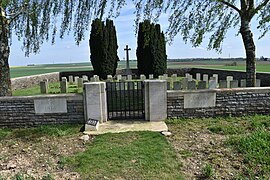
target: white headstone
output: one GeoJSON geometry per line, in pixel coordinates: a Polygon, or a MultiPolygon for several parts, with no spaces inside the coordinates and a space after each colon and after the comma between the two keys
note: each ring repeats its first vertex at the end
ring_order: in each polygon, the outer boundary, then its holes
{"type": "Polygon", "coordinates": [[[213,74],[213,76],[216,80],[217,85],[218,83],[218,74],[213,74]]]}
{"type": "Polygon", "coordinates": [[[208,74],[203,74],[203,81],[204,81],[208,82],[209,78],[208,74]]]}
{"type": "Polygon", "coordinates": [[[146,80],[146,76],[142,74],[140,76],[140,80],[143,80],[141,81],[146,80]]]}
{"type": "Polygon", "coordinates": [[[227,87],[230,87],[230,81],[234,80],[233,79],[233,76],[228,76],[226,77],[227,83],[227,87]]]}
{"type": "Polygon", "coordinates": [[[120,81],[122,79],[122,75],[117,75],[117,81],[120,81]]]}
{"type": "Polygon", "coordinates": [[[127,80],[130,81],[132,80],[132,75],[127,75],[127,80]]]}
{"type": "Polygon", "coordinates": [[[256,79],[256,87],[261,87],[261,79],[256,79]]]}
{"type": "Polygon", "coordinates": [[[215,79],[213,80],[209,80],[209,89],[216,89],[217,88],[217,84],[215,79]]]}
{"type": "Polygon", "coordinates": [[[196,73],[196,80],[199,81],[201,80],[201,74],[200,73],[196,73]]]}
{"type": "Polygon", "coordinates": [[[73,80],[73,76],[69,76],[69,82],[71,83],[75,82],[73,80]]]}
{"type": "Polygon", "coordinates": [[[84,81],[88,81],[89,80],[88,77],[89,76],[83,75],[82,77],[84,81]]]}

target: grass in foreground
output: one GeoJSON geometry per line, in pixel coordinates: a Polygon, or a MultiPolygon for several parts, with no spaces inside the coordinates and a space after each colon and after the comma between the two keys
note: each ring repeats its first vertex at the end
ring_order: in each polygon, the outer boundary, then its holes
{"type": "Polygon", "coordinates": [[[37,138],[45,136],[52,137],[52,136],[57,137],[62,137],[75,134],[79,132],[82,125],[76,124],[68,124],[64,125],[55,125],[57,126],[51,125],[45,125],[37,127],[29,128],[18,128],[14,129],[4,128],[0,128],[0,140],[11,138],[31,139],[37,138]]]}
{"type": "Polygon", "coordinates": [[[193,153],[194,149],[187,146],[175,145],[183,149],[179,153],[182,158],[194,158],[198,160],[195,153],[203,153],[207,154],[207,158],[201,159],[202,163],[207,164],[201,170],[202,177],[212,177],[214,172],[216,174],[215,178],[220,178],[222,172],[229,172],[234,175],[230,178],[247,179],[268,179],[270,176],[270,116],[256,115],[254,116],[219,118],[197,119],[173,119],[166,121],[175,135],[174,139],[171,141],[173,145],[179,140],[177,138],[181,136],[181,142],[177,143],[183,143],[183,135],[185,136],[189,133],[188,137],[192,137],[195,135],[194,139],[199,139],[204,136],[203,141],[194,142],[190,139],[188,143],[192,142],[191,147],[195,144],[200,148],[193,153]],[[221,168],[222,171],[215,171],[215,169],[220,170],[221,168]],[[216,137],[218,141],[214,140],[216,137]],[[221,153],[224,155],[217,155],[221,153]],[[217,150],[218,154],[215,153],[217,150]]]}
{"type": "Polygon", "coordinates": [[[81,175],[83,179],[161,179],[182,179],[180,172],[180,164],[176,159],[176,154],[167,141],[165,137],[158,133],[154,132],[128,132],[130,133],[108,134],[97,136],[94,141],[85,152],[80,153],[70,158],[64,158],[63,160],[72,168],[76,169],[81,175]]]}

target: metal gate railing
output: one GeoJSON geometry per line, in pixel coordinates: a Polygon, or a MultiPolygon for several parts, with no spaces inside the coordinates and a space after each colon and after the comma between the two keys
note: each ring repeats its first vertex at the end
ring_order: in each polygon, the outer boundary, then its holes
{"type": "Polygon", "coordinates": [[[145,115],[144,114],[144,83],[141,81],[133,81],[131,82],[107,82],[106,84],[107,96],[108,118],[110,120],[114,120],[135,119],[144,119],[145,115]]]}

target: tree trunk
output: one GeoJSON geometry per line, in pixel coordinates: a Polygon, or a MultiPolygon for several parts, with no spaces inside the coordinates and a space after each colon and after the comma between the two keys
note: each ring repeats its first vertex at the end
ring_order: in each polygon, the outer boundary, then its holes
{"type": "Polygon", "coordinates": [[[10,52],[9,43],[9,29],[8,24],[6,19],[1,14],[0,19],[0,96],[11,96],[12,94],[11,89],[10,70],[8,60],[10,52]]]}
{"type": "Polygon", "coordinates": [[[242,18],[241,23],[240,33],[241,33],[244,44],[245,49],[246,53],[246,76],[247,84],[246,82],[247,87],[255,87],[256,83],[256,65],[255,48],[255,44],[253,40],[253,35],[250,29],[250,21],[242,18]]]}

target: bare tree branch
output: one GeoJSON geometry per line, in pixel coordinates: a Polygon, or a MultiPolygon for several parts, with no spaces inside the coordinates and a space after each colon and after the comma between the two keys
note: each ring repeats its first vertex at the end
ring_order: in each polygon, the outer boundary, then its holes
{"type": "Polygon", "coordinates": [[[222,3],[235,10],[240,14],[241,14],[241,10],[239,9],[234,5],[224,0],[217,0],[217,1],[222,3]]]}

